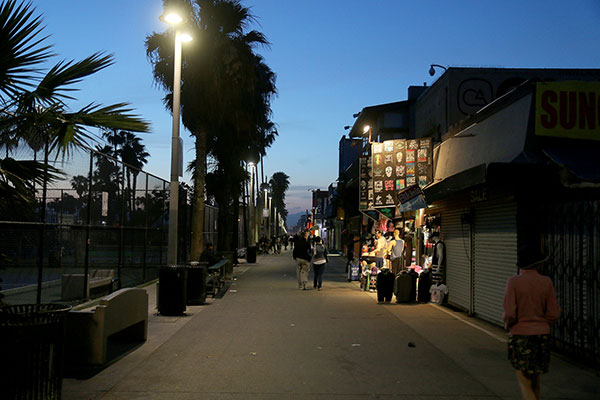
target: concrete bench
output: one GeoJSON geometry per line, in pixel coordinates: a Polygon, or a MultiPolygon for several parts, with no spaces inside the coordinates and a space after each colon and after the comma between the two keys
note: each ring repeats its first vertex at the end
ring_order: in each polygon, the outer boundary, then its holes
{"type": "Polygon", "coordinates": [[[231,261],[225,258],[212,265],[207,268],[208,273],[206,285],[207,285],[207,294],[210,293],[213,299],[219,291],[225,284],[225,276],[227,267],[230,262],[231,261]]]}
{"type": "Polygon", "coordinates": [[[119,334],[119,337],[131,341],[145,341],[147,337],[148,321],[148,295],[145,289],[135,288],[123,288],[101,299],[97,306],[84,310],[75,310],[68,313],[65,322],[65,354],[67,363],[73,365],[86,365],[101,366],[107,362],[107,348],[108,338],[112,335],[119,334]]]}
{"type": "Polygon", "coordinates": [[[61,299],[64,301],[75,300],[83,298],[89,298],[93,289],[105,288],[110,293],[113,289],[113,285],[115,281],[114,270],[110,269],[99,269],[97,270],[92,270],[87,276],[84,274],[63,274],[61,281],[61,299]],[[87,277],[87,288],[84,294],[84,282],[87,277]]]}

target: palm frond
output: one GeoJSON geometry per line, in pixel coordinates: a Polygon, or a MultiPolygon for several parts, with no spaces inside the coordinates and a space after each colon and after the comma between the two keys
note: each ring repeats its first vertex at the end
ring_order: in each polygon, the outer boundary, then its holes
{"type": "Polygon", "coordinates": [[[41,185],[44,181],[51,182],[59,178],[63,174],[59,170],[52,166],[40,162],[28,160],[15,160],[11,158],[0,159],[0,197],[14,201],[28,203],[32,203],[35,199],[31,189],[34,184],[41,185]]]}
{"type": "Polygon", "coordinates": [[[98,52],[78,62],[70,61],[62,61],[58,63],[48,71],[33,93],[37,99],[43,103],[56,102],[58,98],[73,99],[64,92],[76,91],[77,89],[66,87],[80,82],[85,77],[93,74],[113,64],[113,56],[98,52]]]}
{"type": "Polygon", "coordinates": [[[245,42],[250,44],[254,46],[255,45],[259,45],[265,48],[269,48],[270,44],[265,35],[261,32],[254,30],[253,30],[243,35],[243,39],[245,42]]]}
{"type": "Polygon", "coordinates": [[[41,70],[35,67],[53,55],[50,51],[51,45],[42,46],[41,44],[48,36],[39,37],[43,29],[41,17],[33,17],[34,9],[30,3],[17,4],[15,0],[9,0],[0,5],[0,93],[13,97],[25,88],[33,85],[32,81],[41,70]]]}
{"type": "Polygon", "coordinates": [[[131,114],[132,109],[128,108],[128,103],[119,103],[107,106],[101,107],[92,103],[84,107],[76,113],[65,113],[65,119],[72,123],[92,127],[126,130],[136,132],[148,132],[150,128],[149,124],[135,115],[131,114]]]}

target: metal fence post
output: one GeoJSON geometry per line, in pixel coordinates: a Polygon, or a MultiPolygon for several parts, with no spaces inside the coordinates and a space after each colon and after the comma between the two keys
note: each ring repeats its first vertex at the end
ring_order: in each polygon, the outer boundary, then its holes
{"type": "Polygon", "coordinates": [[[42,189],[42,203],[40,213],[40,218],[41,222],[40,229],[40,238],[38,260],[38,272],[37,289],[36,300],[37,304],[41,303],[43,273],[45,238],[46,212],[47,187],[48,163],[48,156],[49,149],[48,138],[46,137],[44,149],[44,169],[45,171],[42,189]]]}
{"type": "MultiPolygon", "coordinates": [[[[90,150],[90,157],[88,177],[88,191],[86,225],[85,254],[84,263],[84,277],[87,277],[89,273],[89,257],[90,245],[91,223],[91,211],[93,198],[92,193],[92,185],[93,163],[93,158],[94,152],[90,150]]],[[[88,280],[84,278],[83,292],[82,296],[83,298],[87,297],[88,284],[88,280]]]]}
{"type": "Polygon", "coordinates": [[[147,254],[148,231],[148,211],[149,207],[148,190],[148,182],[149,184],[148,174],[144,173],[145,177],[145,185],[144,208],[145,211],[144,215],[145,219],[144,220],[144,233],[142,267],[142,276],[144,283],[146,280],[147,259],[146,252],[147,254]]]}
{"type": "Polygon", "coordinates": [[[124,262],[124,224],[125,200],[125,165],[126,164],[122,163],[121,174],[121,194],[119,224],[119,240],[118,263],[117,269],[118,283],[118,287],[120,290],[122,283],[122,275],[121,277],[122,266],[124,262]]]}

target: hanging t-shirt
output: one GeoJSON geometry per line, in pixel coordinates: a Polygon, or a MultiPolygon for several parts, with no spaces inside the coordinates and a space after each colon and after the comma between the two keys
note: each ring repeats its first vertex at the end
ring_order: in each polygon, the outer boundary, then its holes
{"type": "Polygon", "coordinates": [[[430,287],[431,299],[431,303],[438,304],[442,304],[447,293],[448,293],[448,289],[446,285],[442,284],[435,284],[430,287]]]}

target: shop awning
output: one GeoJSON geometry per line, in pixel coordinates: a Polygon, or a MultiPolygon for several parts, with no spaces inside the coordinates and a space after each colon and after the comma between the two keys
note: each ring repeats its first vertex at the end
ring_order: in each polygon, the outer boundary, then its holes
{"type": "Polygon", "coordinates": [[[554,162],[561,167],[566,169],[574,175],[578,179],[584,182],[600,183],[600,146],[596,143],[592,144],[573,146],[543,146],[542,152],[550,158],[554,162]]]}
{"type": "Polygon", "coordinates": [[[424,188],[423,190],[426,200],[430,204],[436,201],[444,198],[473,186],[475,186],[486,182],[486,175],[487,169],[485,163],[453,175],[445,179],[433,183],[424,188]]]}
{"type": "Polygon", "coordinates": [[[425,197],[428,203],[438,200],[463,190],[486,182],[488,169],[491,164],[529,163],[535,162],[525,150],[531,106],[532,94],[518,96],[515,102],[498,105],[499,110],[491,113],[483,119],[474,118],[472,124],[463,129],[453,137],[444,141],[434,149],[434,160],[435,170],[433,183],[424,188],[425,197]]]}

